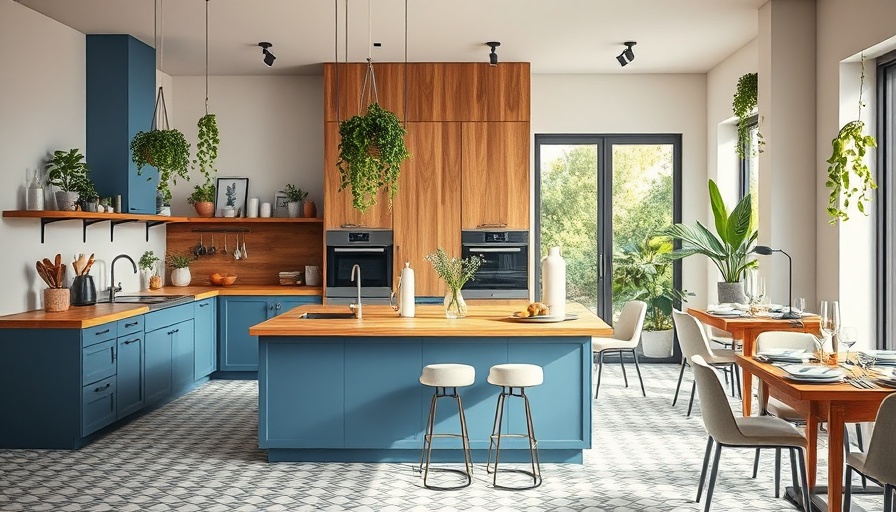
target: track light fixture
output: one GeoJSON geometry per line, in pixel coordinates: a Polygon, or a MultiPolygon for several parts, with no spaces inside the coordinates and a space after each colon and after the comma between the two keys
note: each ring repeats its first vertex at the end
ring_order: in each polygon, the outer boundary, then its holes
{"type": "Polygon", "coordinates": [[[258,46],[262,47],[262,51],[264,56],[263,62],[270,67],[274,64],[273,63],[276,58],[269,50],[270,47],[272,47],[272,43],[266,42],[259,42],[258,46]]]}
{"type": "Polygon", "coordinates": [[[496,53],[496,48],[502,44],[499,42],[488,42],[484,43],[492,49],[489,55],[489,61],[491,66],[497,66],[498,62],[498,56],[496,53]]]}
{"type": "Polygon", "coordinates": [[[623,67],[634,60],[635,57],[632,48],[637,43],[633,41],[628,41],[623,44],[627,47],[620,55],[619,54],[616,58],[620,64],[623,67]]]}

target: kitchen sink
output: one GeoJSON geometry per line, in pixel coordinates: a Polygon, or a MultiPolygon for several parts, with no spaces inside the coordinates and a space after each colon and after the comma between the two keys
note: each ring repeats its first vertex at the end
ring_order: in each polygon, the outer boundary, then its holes
{"type": "Polygon", "coordinates": [[[194,295],[119,295],[115,297],[115,303],[139,304],[148,306],[150,310],[156,310],[192,302],[194,299],[194,295]]]}
{"type": "Polygon", "coordinates": [[[299,316],[299,318],[304,319],[355,319],[355,314],[351,312],[306,312],[299,316]]]}

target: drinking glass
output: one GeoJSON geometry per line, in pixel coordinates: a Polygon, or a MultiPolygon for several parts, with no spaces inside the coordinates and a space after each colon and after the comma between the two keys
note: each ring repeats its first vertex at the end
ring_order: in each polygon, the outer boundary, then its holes
{"type": "Polygon", "coordinates": [[[820,302],[819,314],[820,318],[820,329],[826,337],[831,337],[832,343],[832,351],[835,355],[838,348],[834,336],[837,332],[840,326],[840,320],[839,303],[836,301],[825,301],[820,302]]]}
{"type": "Polygon", "coordinates": [[[800,297],[795,299],[794,299],[791,311],[802,314],[805,310],[806,302],[805,298],[800,297]]]}
{"type": "Polygon", "coordinates": [[[849,363],[849,349],[857,342],[857,331],[855,327],[851,326],[841,326],[838,331],[838,338],[839,342],[846,347],[846,351],[845,362],[849,363]]]}

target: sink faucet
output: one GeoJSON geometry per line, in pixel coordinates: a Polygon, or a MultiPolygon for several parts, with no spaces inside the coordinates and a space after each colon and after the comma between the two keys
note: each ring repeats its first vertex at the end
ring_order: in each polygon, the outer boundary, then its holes
{"type": "Polygon", "coordinates": [[[352,266],[351,279],[352,281],[356,281],[357,289],[357,303],[350,304],[349,309],[355,314],[355,318],[362,319],[361,287],[361,270],[359,265],[357,264],[352,266]],[[356,272],[357,274],[357,281],[356,278],[356,272]]]}
{"type": "Polygon", "coordinates": [[[115,283],[115,264],[119,259],[124,258],[131,262],[135,275],[138,272],[136,264],[132,258],[126,254],[120,254],[113,259],[110,265],[110,274],[109,301],[110,303],[114,303],[115,299],[115,293],[122,290],[120,281],[116,287],[115,283]]]}

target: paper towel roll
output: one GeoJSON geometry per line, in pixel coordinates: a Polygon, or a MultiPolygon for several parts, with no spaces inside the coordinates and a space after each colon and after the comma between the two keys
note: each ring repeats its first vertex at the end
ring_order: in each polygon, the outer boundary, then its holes
{"type": "Polygon", "coordinates": [[[548,255],[542,258],[542,293],[541,298],[544,303],[550,307],[551,316],[556,317],[565,318],[566,290],[566,264],[560,253],[560,247],[550,247],[548,255]]]}

